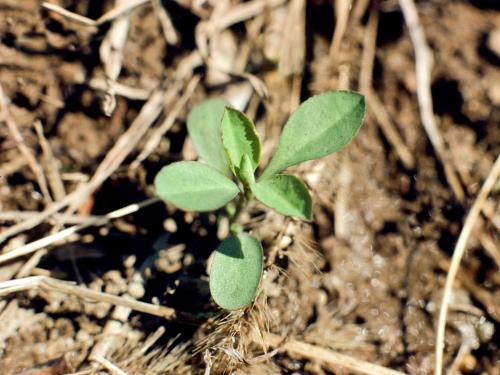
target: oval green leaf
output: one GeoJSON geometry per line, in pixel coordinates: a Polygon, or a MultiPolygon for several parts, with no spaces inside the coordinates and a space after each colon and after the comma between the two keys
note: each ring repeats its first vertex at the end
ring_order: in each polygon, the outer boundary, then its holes
{"type": "Polygon", "coordinates": [[[161,169],[159,173],[156,175],[154,183],[157,195],[162,199],[171,203],[184,210],[203,211],[211,211],[219,208],[225,205],[239,193],[239,189],[236,184],[214,168],[202,163],[191,161],[181,161],[169,165],[161,169]]]}
{"type": "Polygon", "coordinates": [[[244,233],[233,236],[231,236],[222,241],[216,251],[212,261],[210,273],[210,288],[211,294],[215,302],[221,307],[228,310],[236,310],[244,307],[251,303],[255,296],[261,279],[263,268],[263,250],[260,242],[254,237],[244,233]]]}
{"type": "Polygon", "coordinates": [[[217,169],[228,177],[231,173],[229,165],[229,161],[223,146],[222,141],[221,121],[226,107],[228,104],[225,100],[219,99],[208,99],[195,107],[191,110],[187,118],[187,126],[188,132],[195,146],[200,157],[210,165],[217,169]]]}
{"type": "Polygon", "coordinates": [[[357,132],[361,125],[365,112],[365,106],[364,97],[358,93],[345,91],[338,91],[324,93],[313,97],[303,102],[288,120],[282,132],[276,153],[260,178],[267,178],[281,171],[290,166],[295,165],[301,162],[322,157],[337,151],[349,142],[357,132]]]}
{"type": "Polygon", "coordinates": [[[252,186],[252,190],[258,200],[284,215],[291,216],[307,221],[311,221],[312,217],[312,200],[308,190],[302,181],[291,175],[275,175],[270,178],[259,181],[252,186]]]}
{"type": "Polygon", "coordinates": [[[246,117],[243,113],[237,110],[227,107],[222,118],[222,140],[233,170],[238,177],[240,177],[239,170],[242,159],[244,155],[248,155],[254,172],[260,162],[261,152],[261,144],[252,121],[246,117]]]}

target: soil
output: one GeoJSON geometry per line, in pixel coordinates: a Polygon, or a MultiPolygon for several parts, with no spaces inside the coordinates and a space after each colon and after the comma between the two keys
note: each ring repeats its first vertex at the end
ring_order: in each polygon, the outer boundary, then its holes
{"type": "MultiPolygon", "coordinates": [[[[111,28],[109,22],[93,28],[43,8],[38,1],[0,0],[0,82],[10,113],[26,145],[43,168],[54,202],[88,182],[124,133],[129,129],[153,91],[166,90],[163,111],[111,175],[77,207],[77,215],[101,215],[153,196],[152,180],[162,166],[178,160],[198,157],[186,133],[185,120],[190,109],[207,97],[223,97],[242,103],[264,141],[264,161],[270,158],[281,128],[297,103],[323,91],[341,89],[361,90],[365,41],[372,15],[378,15],[373,72],[369,83],[414,161],[413,167],[404,163],[379,122],[378,107],[370,105],[362,129],[345,149],[328,157],[292,168],[305,180],[314,198],[314,220],[310,225],[286,218],[255,202],[242,216],[242,225],[264,242],[266,269],[257,301],[241,312],[221,312],[209,298],[207,260],[224,230],[219,214],[186,213],[160,202],[102,226],[86,229],[68,240],[48,247],[26,276],[41,275],[74,282],[91,289],[170,307],[179,312],[178,319],[168,320],[133,311],[123,315],[109,303],[84,300],[58,293],[33,290],[10,294],[0,301],[0,374],[65,374],[92,369],[91,353],[117,325],[105,357],[128,374],[246,373],[251,374],[349,374],[335,365],[284,351],[273,352],[251,337],[259,330],[312,344],[409,374],[433,374],[437,318],[449,261],[467,213],[500,150],[500,11],[496,1],[418,1],[416,5],[433,56],[431,88],[436,119],[465,192],[464,200],[456,198],[442,165],[421,123],[417,95],[414,49],[398,1],[355,1],[342,39],[333,58],[330,50],[336,16],[331,1],[313,0],[296,13],[298,1],[265,7],[255,16],[234,24],[212,38],[208,48],[216,63],[191,58],[202,49],[206,20],[220,18],[240,5],[240,1],[223,1],[213,10],[210,1],[162,1],[181,40],[167,43],[158,10],[148,2],[130,11],[130,27],[123,50],[123,65],[116,81],[134,92],[123,96],[116,90],[116,106],[106,115],[106,74],[99,50],[111,28]],[[133,162],[162,122],[175,110],[180,106],[176,117],[151,154],[138,164],[133,162]],[[194,76],[201,79],[184,104],[179,98],[194,76]],[[160,326],[166,330],[145,353],[140,351],[160,326]],[[40,122],[50,153],[34,128],[40,122]],[[289,61],[279,56],[288,47],[289,61]],[[266,87],[268,96],[258,94],[261,87],[266,87]]],[[[445,347],[445,364],[451,373],[499,375],[500,279],[494,253],[499,251],[500,209],[497,186],[471,238],[452,293],[445,347]]],[[[25,211],[35,215],[51,205],[4,120],[0,124],[0,228],[6,230],[20,220],[2,218],[2,212],[25,211]]],[[[52,4],[95,20],[115,6],[115,1],[51,0],[52,4]]],[[[63,227],[56,217],[12,237],[0,245],[5,253],[63,227]]],[[[0,281],[15,279],[29,257],[0,265],[0,281]]]]}

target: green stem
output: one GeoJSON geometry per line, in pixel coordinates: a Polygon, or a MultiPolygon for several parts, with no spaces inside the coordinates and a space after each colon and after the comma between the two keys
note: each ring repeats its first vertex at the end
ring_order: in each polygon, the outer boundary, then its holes
{"type": "Polygon", "coordinates": [[[239,224],[238,222],[241,215],[249,201],[253,198],[253,194],[250,190],[245,188],[244,193],[239,195],[239,197],[236,208],[235,213],[230,217],[229,226],[230,230],[233,235],[241,232],[241,228],[239,228],[239,224]]]}

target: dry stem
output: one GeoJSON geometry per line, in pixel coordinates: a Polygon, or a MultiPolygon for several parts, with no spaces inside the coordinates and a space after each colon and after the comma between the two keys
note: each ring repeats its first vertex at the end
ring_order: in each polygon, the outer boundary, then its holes
{"type": "Polygon", "coordinates": [[[421,120],[425,130],[433,146],[438,157],[443,165],[447,180],[456,197],[459,201],[463,201],[465,196],[464,192],[452,162],[444,140],[436,123],[433,111],[433,107],[431,91],[431,52],[426,42],[424,32],[419,22],[417,10],[413,0],[399,0],[400,5],[406,22],[415,51],[416,65],[417,91],[417,96],[419,104],[421,120]]]}
{"type": "Polygon", "coordinates": [[[329,55],[330,53],[330,58],[337,58],[338,52],[344,35],[347,27],[349,17],[349,13],[351,8],[351,0],[335,0],[335,9],[336,17],[334,34],[330,48],[329,55]]]}
{"type": "Polygon", "coordinates": [[[168,307],[151,304],[134,300],[129,297],[125,298],[102,292],[95,291],[85,287],[79,286],[52,278],[44,276],[32,276],[30,277],[11,280],[0,283],[0,296],[4,296],[16,292],[38,289],[48,293],[62,293],[68,295],[72,295],[90,302],[102,302],[109,303],[113,305],[126,307],[136,311],[160,317],[169,320],[176,318],[176,313],[174,309],[168,307]]]}
{"type": "Polygon", "coordinates": [[[6,123],[7,127],[19,150],[27,162],[30,168],[33,172],[44,198],[46,204],[50,204],[52,201],[49,191],[46,179],[43,173],[43,169],[37,161],[31,150],[27,147],[15,121],[14,120],[11,115],[8,106],[8,102],[0,83],[0,120],[6,123]]]}
{"type": "Polygon", "coordinates": [[[293,340],[285,341],[277,335],[270,333],[266,333],[262,332],[262,337],[257,337],[253,340],[258,344],[268,345],[279,348],[282,351],[293,353],[306,358],[328,364],[334,368],[347,370],[358,374],[373,375],[404,375],[404,373],[374,364],[332,351],[328,349],[306,343],[301,341],[293,340]]]}
{"type": "Polygon", "coordinates": [[[140,112],[126,132],[121,136],[107,155],[98,167],[94,175],[90,181],[69,194],[62,200],[51,205],[37,216],[23,222],[17,224],[0,233],[0,244],[10,237],[21,232],[32,228],[44,221],[47,218],[63,208],[69,205],[66,215],[69,215],[113,173],[118,168],[135,146],[142,138],[147,130],[159,115],[162,109],[166,94],[164,90],[158,89],[144,105],[140,112]]]}
{"type": "Polygon", "coordinates": [[[481,211],[483,205],[500,175],[500,156],[498,156],[475,201],[467,217],[454,250],[449,270],[447,275],[445,287],[440,309],[437,331],[436,344],[436,362],[435,375],[442,375],[444,343],[446,320],[453,284],[459,268],[460,262],[466,249],[467,242],[481,211]]]}
{"type": "Polygon", "coordinates": [[[407,169],[412,169],[415,165],[415,161],[411,152],[404,142],[392,120],[387,110],[376,93],[372,90],[372,84],[373,68],[376,50],[376,43],[377,31],[379,16],[378,11],[374,7],[370,13],[369,20],[364,32],[360,79],[360,89],[366,96],[368,107],[374,115],[377,122],[387,139],[393,146],[399,158],[407,169]]]}
{"type": "Polygon", "coordinates": [[[0,264],[22,256],[30,254],[38,250],[48,246],[84,229],[91,226],[97,226],[106,224],[109,220],[121,217],[135,212],[142,208],[152,204],[158,202],[159,198],[151,198],[141,202],[132,204],[111,212],[101,217],[96,217],[92,220],[89,220],[85,222],[68,228],[35,241],[8,252],[0,255],[0,264]]]}

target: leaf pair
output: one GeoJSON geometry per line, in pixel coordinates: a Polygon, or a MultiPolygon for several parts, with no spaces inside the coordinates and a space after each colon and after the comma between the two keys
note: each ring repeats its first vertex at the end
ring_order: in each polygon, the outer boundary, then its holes
{"type": "Polygon", "coordinates": [[[155,184],[159,196],[164,199],[185,210],[208,211],[217,209],[225,205],[238,194],[239,190],[236,184],[228,178],[232,172],[261,202],[285,215],[294,216],[307,221],[311,220],[312,200],[305,185],[294,176],[278,173],[288,167],[304,161],[322,157],[336,151],[345,145],[359,129],[365,110],[363,96],[352,92],[339,91],[320,94],[309,99],[300,105],[287,122],[282,132],[276,153],[260,178],[256,181],[254,174],[261,158],[261,145],[253,123],[243,113],[228,107],[228,103],[219,99],[210,99],[195,107],[188,116],[187,127],[200,156],[208,165],[192,162],[179,162],[163,168],[156,177],[155,184]]]}
{"type": "Polygon", "coordinates": [[[282,170],[305,161],[320,158],[339,150],[351,140],[360,128],[365,111],[364,97],[358,93],[343,91],[329,92],[315,96],[302,103],[292,115],[284,126],[276,152],[257,183],[253,190],[257,198],[267,205],[285,215],[294,216],[309,221],[312,216],[312,200],[304,184],[294,176],[278,174],[282,170]]]}
{"type": "Polygon", "coordinates": [[[223,101],[211,101],[212,112],[206,114],[207,102],[199,106],[188,116],[188,129],[193,136],[193,141],[200,153],[210,165],[189,161],[177,162],[163,168],[155,179],[156,192],[161,198],[184,210],[203,211],[212,211],[224,206],[240,192],[238,186],[225,175],[230,171],[244,184],[246,190],[250,190],[263,203],[285,215],[293,216],[306,220],[311,219],[311,198],[303,183],[292,175],[278,175],[266,180],[256,182],[254,174],[261,158],[261,145],[253,123],[242,113],[234,109],[222,106],[223,101]],[[222,148],[223,154],[214,152],[214,144],[222,148]],[[202,118],[206,119],[204,128],[199,125],[202,118]]]}
{"type": "Polygon", "coordinates": [[[259,201],[285,215],[298,217],[303,220],[311,220],[312,210],[312,201],[306,186],[298,179],[291,175],[276,175],[269,178],[256,181],[254,173],[259,164],[261,156],[261,144],[252,121],[239,111],[227,107],[222,120],[222,138],[229,160],[230,166],[236,176],[243,184],[246,190],[250,190],[259,201]]]}

